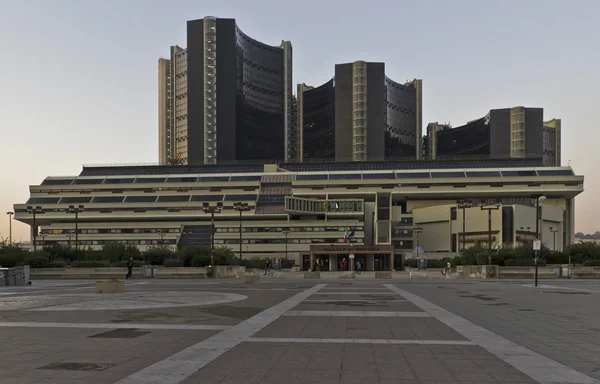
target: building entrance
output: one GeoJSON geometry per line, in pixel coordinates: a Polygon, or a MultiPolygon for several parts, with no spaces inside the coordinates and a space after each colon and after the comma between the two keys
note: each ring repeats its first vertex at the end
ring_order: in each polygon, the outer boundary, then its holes
{"type": "Polygon", "coordinates": [[[309,266],[313,271],[317,260],[321,263],[320,271],[337,270],[341,270],[341,261],[346,259],[346,270],[351,271],[356,271],[356,262],[360,260],[363,271],[380,270],[394,270],[394,248],[392,244],[380,245],[337,244],[326,245],[316,244],[310,245],[310,259],[309,263],[303,262],[303,267],[309,266]],[[350,259],[349,254],[354,254],[354,259],[350,259]],[[329,266],[329,260],[336,265],[329,266]]]}

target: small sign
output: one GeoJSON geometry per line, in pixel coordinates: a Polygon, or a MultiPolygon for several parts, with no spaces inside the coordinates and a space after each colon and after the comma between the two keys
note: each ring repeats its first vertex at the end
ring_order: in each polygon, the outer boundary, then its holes
{"type": "Polygon", "coordinates": [[[541,249],[541,241],[539,240],[535,240],[533,243],[533,250],[538,251],[542,250],[541,249]]]}
{"type": "Polygon", "coordinates": [[[355,254],[354,256],[354,254],[350,254],[349,257],[350,259],[354,259],[355,254]]]}

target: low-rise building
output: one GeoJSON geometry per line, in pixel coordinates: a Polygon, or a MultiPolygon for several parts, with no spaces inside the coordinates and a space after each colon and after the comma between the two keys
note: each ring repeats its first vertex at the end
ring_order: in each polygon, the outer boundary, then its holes
{"type": "Polygon", "coordinates": [[[362,162],[311,164],[290,163],[249,165],[162,166],[85,166],[78,177],[48,177],[39,185],[30,186],[30,197],[28,202],[14,205],[15,219],[32,226],[32,235],[36,246],[57,244],[97,248],[110,243],[135,245],[142,249],[162,244],[173,246],[192,244],[210,245],[213,232],[215,245],[230,247],[244,258],[279,257],[293,259],[304,269],[310,268],[311,253],[323,262],[323,268],[336,270],[341,260],[353,253],[366,269],[394,269],[418,247],[432,257],[452,255],[478,242],[486,244],[491,237],[494,246],[502,244],[515,245],[535,239],[536,217],[535,198],[542,195],[539,227],[542,240],[550,249],[560,249],[572,243],[574,235],[574,199],[583,189],[583,176],[575,175],[571,167],[544,167],[539,159],[498,159],[475,162],[451,161],[362,162]]]}

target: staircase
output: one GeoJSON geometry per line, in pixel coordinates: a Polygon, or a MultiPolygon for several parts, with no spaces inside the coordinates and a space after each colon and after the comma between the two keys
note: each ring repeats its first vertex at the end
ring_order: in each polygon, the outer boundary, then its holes
{"type": "Polygon", "coordinates": [[[285,214],[285,196],[292,196],[292,185],[293,175],[264,175],[262,178],[255,214],[285,214]]]}
{"type": "Polygon", "coordinates": [[[187,245],[201,245],[210,246],[211,242],[211,233],[212,227],[209,223],[209,225],[185,225],[183,229],[182,234],[179,239],[178,245],[184,246],[187,245]]]}

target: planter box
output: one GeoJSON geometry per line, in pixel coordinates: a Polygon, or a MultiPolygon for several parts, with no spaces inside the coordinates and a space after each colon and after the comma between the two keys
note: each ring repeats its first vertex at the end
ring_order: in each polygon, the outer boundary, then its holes
{"type": "Polygon", "coordinates": [[[343,271],[341,272],[339,272],[339,274],[338,278],[343,279],[354,279],[355,277],[355,272],[343,271]]]}
{"type": "Polygon", "coordinates": [[[258,284],[260,281],[260,275],[248,275],[244,276],[244,284],[258,284]]]}
{"type": "Polygon", "coordinates": [[[376,271],[375,274],[375,279],[392,279],[392,272],[390,271],[376,271]]]}
{"type": "Polygon", "coordinates": [[[320,279],[320,272],[316,271],[312,271],[310,272],[305,272],[304,275],[304,279],[320,279]]]}
{"type": "Polygon", "coordinates": [[[96,293],[107,293],[111,294],[118,293],[124,293],[124,280],[102,280],[96,281],[96,293]]]}
{"type": "Polygon", "coordinates": [[[425,278],[426,279],[428,277],[427,272],[414,271],[410,271],[409,273],[409,277],[412,279],[417,278],[421,278],[421,279],[425,278]]]}

